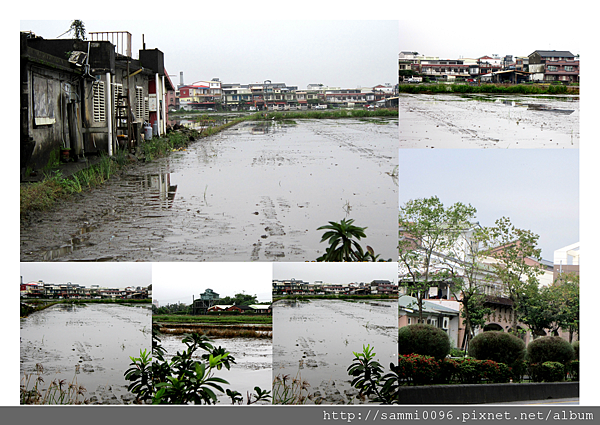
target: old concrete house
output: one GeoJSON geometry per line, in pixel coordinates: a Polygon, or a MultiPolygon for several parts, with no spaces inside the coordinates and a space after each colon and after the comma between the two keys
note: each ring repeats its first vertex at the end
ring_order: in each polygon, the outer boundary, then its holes
{"type": "Polygon", "coordinates": [[[126,32],[114,33],[90,33],[92,40],[62,39],[48,40],[23,31],[20,38],[21,80],[20,95],[21,171],[42,169],[51,166],[57,162],[62,149],[68,149],[68,159],[77,161],[92,155],[107,154],[112,155],[117,148],[135,148],[141,141],[145,122],[149,122],[157,136],[166,133],[166,92],[173,89],[165,71],[163,53],[157,49],[139,51],[139,60],[131,57],[131,34],[126,32]]]}

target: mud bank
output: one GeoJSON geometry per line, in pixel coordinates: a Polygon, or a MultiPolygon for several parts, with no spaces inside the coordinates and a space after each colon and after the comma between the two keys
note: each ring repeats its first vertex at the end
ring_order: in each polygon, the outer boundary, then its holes
{"type": "Polygon", "coordinates": [[[309,390],[315,400],[319,399],[324,404],[359,404],[369,402],[355,398],[359,392],[351,387],[351,378],[347,373],[347,369],[351,364],[354,357],[353,351],[362,352],[362,346],[368,344],[375,349],[376,359],[387,368],[391,362],[397,361],[397,301],[353,302],[334,300],[313,300],[301,302],[293,302],[281,300],[273,304],[274,324],[273,351],[273,375],[288,375],[292,377],[298,376],[309,383],[309,390]]]}
{"type": "Polygon", "coordinates": [[[531,95],[525,96],[503,95],[463,95],[453,94],[431,95],[416,95],[400,94],[400,148],[579,148],[579,96],[553,96],[531,95]]]}
{"type": "Polygon", "coordinates": [[[194,143],[188,149],[152,163],[134,165],[99,188],[79,195],[52,211],[32,213],[21,225],[21,261],[297,261],[314,260],[324,252],[325,245],[319,243],[322,232],[315,230],[329,221],[353,218],[357,226],[368,227],[364,241],[385,259],[394,258],[396,248],[398,119],[299,120],[295,123],[244,122],[215,135],[194,143]]]}
{"type": "Polygon", "coordinates": [[[55,379],[64,379],[68,384],[74,380],[86,389],[85,397],[93,404],[129,404],[134,398],[127,390],[128,383],[124,378],[124,372],[128,369],[131,362],[129,356],[139,356],[140,349],[151,350],[151,306],[130,307],[102,304],[79,305],[57,304],[42,311],[35,312],[21,320],[20,366],[22,378],[25,374],[35,374],[37,364],[41,364],[44,371],[42,376],[46,385],[55,379]]]}
{"type": "MultiPolygon", "coordinates": [[[[270,340],[251,338],[233,338],[219,339],[211,338],[212,344],[216,347],[222,346],[234,357],[236,363],[232,365],[230,371],[224,368],[215,372],[215,375],[228,381],[229,385],[224,387],[240,392],[244,397],[244,403],[246,403],[246,394],[254,392],[254,387],[259,386],[262,390],[270,390],[272,385],[271,379],[272,363],[272,344],[270,340]]],[[[177,351],[181,351],[185,346],[181,341],[183,336],[168,335],[164,334],[160,336],[162,345],[167,351],[166,358],[171,358],[177,351]]],[[[218,396],[219,404],[231,404],[231,400],[225,396],[218,396]]],[[[198,361],[204,352],[197,352],[198,361]]]]}

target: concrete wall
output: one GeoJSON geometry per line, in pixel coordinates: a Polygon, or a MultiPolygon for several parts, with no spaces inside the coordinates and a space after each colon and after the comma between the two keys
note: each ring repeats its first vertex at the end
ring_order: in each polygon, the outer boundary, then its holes
{"type": "Polygon", "coordinates": [[[401,387],[399,393],[400,404],[467,404],[498,403],[516,401],[541,400],[563,398],[570,398],[579,397],[579,382],[560,382],[558,383],[524,383],[490,384],[456,385],[416,386],[401,387]]]}

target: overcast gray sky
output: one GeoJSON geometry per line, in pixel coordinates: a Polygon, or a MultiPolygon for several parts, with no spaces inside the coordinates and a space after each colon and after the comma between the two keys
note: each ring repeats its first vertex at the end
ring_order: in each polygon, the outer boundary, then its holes
{"type": "Polygon", "coordinates": [[[509,217],[517,228],[528,229],[539,235],[539,244],[544,259],[552,260],[555,250],[579,241],[579,150],[572,149],[401,149],[399,171],[399,200],[401,206],[411,199],[438,196],[446,207],[458,202],[471,205],[477,209],[477,218],[482,226],[493,226],[495,220],[503,216],[509,217]]]}
{"type": "Polygon", "coordinates": [[[270,263],[153,263],[153,298],[158,300],[160,306],[181,302],[185,304],[191,304],[194,296],[197,300],[200,294],[209,288],[218,293],[221,297],[230,296],[243,292],[249,295],[256,295],[259,302],[271,302],[272,274],[272,267],[270,263]]]}
{"type": "MultiPolygon", "coordinates": [[[[87,32],[129,31],[132,35],[133,57],[137,57],[138,50],[142,48],[142,35],[147,49],[157,48],[164,53],[165,65],[174,85],[179,84],[179,73],[184,72],[184,84],[217,78],[226,83],[261,83],[266,80],[293,85],[305,90],[308,83],[321,83],[327,86],[340,86],[345,88],[368,87],[386,83],[397,84],[398,20],[380,21],[299,21],[283,19],[294,16],[285,15],[275,19],[266,15],[268,19],[218,19],[228,14],[213,13],[210,20],[203,19],[208,11],[198,10],[196,20],[177,19],[155,20],[89,20],[82,16],[72,16],[83,21],[87,32]]],[[[72,19],[40,21],[21,20],[20,31],[32,31],[37,35],[49,39],[56,38],[69,29],[72,19]]],[[[69,34],[60,38],[71,38],[69,34]]]]}
{"type": "Polygon", "coordinates": [[[20,263],[20,269],[21,275],[24,283],[42,280],[46,283],[64,283],[68,282],[75,283],[88,287],[94,284],[107,287],[123,288],[129,286],[149,286],[152,282],[152,263],[123,263],[101,262],[56,262],[54,263],[20,263]]]}
{"type": "Polygon", "coordinates": [[[580,52],[582,30],[582,25],[570,25],[568,31],[555,31],[548,28],[544,29],[540,21],[535,20],[526,22],[521,19],[516,19],[518,13],[511,19],[503,19],[496,15],[490,15],[488,19],[482,17],[472,20],[448,19],[426,23],[422,20],[400,20],[400,51],[416,52],[428,56],[436,56],[441,59],[476,58],[486,55],[496,54],[500,55],[527,56],[537,50],[567,50],[576,55],[580,52]]]}
{"type": "Polygon", "coordinates": [[[313,283],[318,280],[328,283],[337,283],[344,284],[354,282],[370,282],[374,280],[388,280],[396,283],[398,273],[397,262],[388,263],[386,262],[364,263],[336,263],[314,262],[305,262],[303,263],[273,263],[273,279],[278,280],[296,279],[313,283]]]}

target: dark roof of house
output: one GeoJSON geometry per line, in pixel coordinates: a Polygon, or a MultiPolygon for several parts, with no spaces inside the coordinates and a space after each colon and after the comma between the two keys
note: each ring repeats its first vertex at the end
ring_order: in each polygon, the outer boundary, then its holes
{"type": "Polygon", "coordinates": [[[502,305],[511,306],[513,305],[513,302],[508,298],[495,296],[487,295],[485,301],[486,303],[502,305]]]}
{"type": "Polygon", "coordinates": [[[574,57],[574,55],[569,51],[544,50],[537,50],[533,53],[538,53],[540,56],[545,57],[549,56],[552,57],[574,57]]]}

